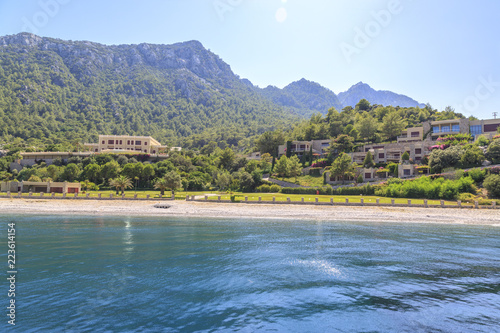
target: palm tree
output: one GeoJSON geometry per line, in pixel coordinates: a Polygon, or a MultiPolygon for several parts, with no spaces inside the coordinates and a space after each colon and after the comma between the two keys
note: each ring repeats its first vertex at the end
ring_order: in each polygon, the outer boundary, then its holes
{"type": "Polygon", "coordinates": [[[90,183],[90,182],[87,178],[86,180],[82,182],[82,186],[83,185],[85,191],[87,191],[89,187],[90,183]]]}
{"type": "Polygon", "coordinates": [[[162,197],[164,194],[165,189],[169,187],[168,185],[169,185],[166,179],[164,178],[158,178],[155,183],[154,186],[155,189],[159,189],[161,192],[162,197]]]}
{"type": "Polygon", "coordinates": [[[127,177],[122,175],[118,177],[110,180],[110,185],[116,188],[116,194],[119,194],[119,190],[121,189],[121,193],[123,196],[125,188],[129,188],[133,187],[131,180],[127,177]]]}

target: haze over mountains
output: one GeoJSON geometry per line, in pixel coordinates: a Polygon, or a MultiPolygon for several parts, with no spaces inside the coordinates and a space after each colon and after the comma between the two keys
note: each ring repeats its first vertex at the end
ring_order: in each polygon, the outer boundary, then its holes
{"type": "Polygon", "coordinates": [[[0,132],[1,137],[11,136],[43,138],[68,133],[74,138],[95,139],[98,134],[132,134],[151,135],[169,143],[199,146],[213,139],[234,146],[241,140],[281,126],[288,126],[293,122],[317,112],[325,113],[332,106],[339,110],[348,105],[353,106],[364,98],[375,104],[406,107],[421,105],[409,97],[386,91],[376,91],[361,82],[339,95],[317,83],[302,79],[281,89],[271,86],[260,88],[234,74],[229,65],[199,42],[193,41],[168,45],[143,44],[133,45],[106,45],[85,41],[68,41],[21,33],[0,38],[0,132]]]}

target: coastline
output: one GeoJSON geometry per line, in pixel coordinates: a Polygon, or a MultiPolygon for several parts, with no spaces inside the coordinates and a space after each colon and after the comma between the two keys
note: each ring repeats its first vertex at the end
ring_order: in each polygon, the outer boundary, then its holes
{"type": "Polygon", "coordinates": [[[167,209],[155,208],[156,201],[127,201],[73,200],[35,199],[0,199],[0,214],[55,215],[108,216],[141,216],[172,217],[249,218],[278,219],[371,222],[426,223],[451,224],[490,225],[500,225],[500,214],[495,210],[455,209],[404,207],[364,207],[342,206],[303,206],[297,205],[224,203],[173,201],[167,202],[172,206],[167,209]]]}

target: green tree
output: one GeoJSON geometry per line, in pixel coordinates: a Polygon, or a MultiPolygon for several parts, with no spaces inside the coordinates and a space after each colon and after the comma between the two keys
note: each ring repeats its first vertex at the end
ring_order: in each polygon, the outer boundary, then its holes
{"type": "Polygon", "coordinates": [[[164,191],[169,187],[166,179],[164,178],[157,178],[154,185],[154,188],[160,190],[160,194],[163,195],[164,195],[164,191]]]}
{"type": "Polygon", "coordinates": [[[402,132],[406,127],[406,122],[402,118],[398,112],[394,110],[385,115],[382,122],[381,129],[382,133],[389,139],[394,138],[402,134],[402,132]]]}
{"type": "Polygon", "coordinates": [[[116,188],[116,193],[117,195],[120,189],[123,196],[125,189],[133,187],[131,180],[127,177],[122,175],[116,178],[112,179],[109,181],[110,185],[111,186],[116,188]]]}
{"type": "Polygon", "coordinates": [[[76,180],[79,176],[81,172],[80,168],[75,164],[73,163],[69,163],[64,169],[64,170],[61,175],[61,178],[67,181],[72,182],[76,180]]]}
{"type": "Polygon", "coordinates": [[[364,115],[358,120],[355,127],[358,131],[358,135],[360,139],[366,139],[364,140],[370,139],[374,137],[378,129],[378,123],[376,119],[371,116],[367,114],[364,115]]]}
{"type": "Polygon", "coordinates": [[[481,166],[482,164],[485,160],[485,156],[482,149],[475,145],[471,144],[464,146],[464,152],[460,158],[460,164],[462,168],[469,168],[477,166],[481,166]]]}
{"type": "Polygon", "coordinates": [[[483,186],[487,189],[489,197],[492,198],[500,198],[500,175],[498,175],[490,174],[490,175],[486,177],[483,183],[483,186]]]}
{"type": "Polygon", "coordinates": [[[370,110],[370,102],[365,99],[362,99],[356,104],[355,109],[358,110],[362,111],[366,111],[370,110]]]}
{"type": "Polygon", "coordinates": [[[171,171],[166,174],[165,173],[164,179],[166,180],[167,188],[168,188],[173,191],[181,187],[181,177],[178,173],[174,171],[171,171]]]}
{"type": "Polygon", "coordinates": [[[295,181],[297,181],[297,177],[301,175],[302,173],[302,166],[299,159],[296,155],[293,155],[288,161],[288,168],[289,170],[288,175],[291,177],[295,177],[295,181]]]}
{"type": "Polygon", "coordinates": [[[368,151],[366,155],[364,160],[363,165],[366,168],[371,168],[375,166],[375,161],[374,163],[373,157],[370,151],[368,151]]]}
{"type": "Polygon", "coordinates": [[[285,135],[281,130],[277,130],[273,132],[269,131],[264,133],[256,140],[255,144],[257,148],[257,151],[259,151],[263,154],[267,153],[273,156],[277,155],[279,145],[282,145],[285,141],[285,135]]]}
{"type": "Polygon", "coordinates": [[[247,172],[242,172],[240,175],[239,180],[240,188],[242,192],[252,192],[255,188],[255,183],[254,179],[251,174],[250,174],[247,172]]]}
{"type": "Polygon", "coordinates": [[[401,157],[402,161],[409,161],[410,157],[409,153],[406,150],[402,155],[401,157]]]}
{"type": "Polygon", "coordinates": [[[222,152],[219,160],[220,166],[229,171],[232,169],[233,164],[235,160],[235,154],[233,150],[231,148],[227,147],[222,152]]]}
{"type": "Polygon", "coordinates": [[[110,162],[107,162],[101,169],[101,176],[104,180],[108,180],[113,179],[118,177],[120,172],[120,168],[119,164],[115,161],[114,160],[110,162]]]}
{"type": "Polygon", "coordinates": [[[287,155],[282,155],[277,161],[274,168],[274,172],[279,176],[281,177],[285,177],[288,173],[289,175],[289,159],[285,156],[287,155]]]}
{"type": "Polygon", "coordinates": [[[47,174],[53,181],[57,181],[61,172],[60,167],[52,164],[48,166],[46,170],[47,174]]]}
{"type": "MultiPolygon", "coordinates": [[[[83,178],[88,179],[92,182],[97,183],[99,182],[101,171],[101,167],[94,163],[93,163],[86,165],[83,171],[83,178]]],[[[48,170],[52,165],[47,168],[47,172],[48,170]]],[[[52,176],[50,177],[54,179],[52,176]]]]}
{"type": "Polygon", "coordinates": [[[332,176],[337,177],[341,179],[343,183],[347,179],[355,177],[356,168],[356,164],[352,162],[351,157],[345,153],[341,153],[334,161],[330,169],[332,176]]]}
{"type": "Polygon", "coordinates": [[[329,149],[329,153],[334,154],[332,155],[337,155],[343,152],[346,153],[351,152],[354,146],[354,138],[344,134],[340,135],[336,138],[332,138],[330,142],[329,149]]]}
{"type": "Polygon", "coordinates": [[[486,156],[492,163],[496,164],[500,163],[500,139],[496,139],[491,142],[486,151],[486,156]]]}
{"type": "Polygon", "coordinates": [[[40,182],[43,180],[39,179],[41,178],[35,175],[31,175],[29,179],[28,178],[28,182],[40,182]]]}
{"type": "Polygon", "coordinates": [[[265,173],[270,173],[272,164],[272,158],[270,154],[269,153],[265,153],[261,155],[260,166],[261,170],[265,173]]]}
{"type": "Polygon", "coordinates": [[[147,185],[150,186],[149,183],[150,179],[155,175],[155,171],[153,166],[150,164],[146,164],[143,169],[142,172],[142,177],[147,180],[145,181],[149,184],[147,185]]]}
{"type": "Polygon", "coordinates": [[[216,181],[216,183],[220,190],[225,190],[231,183],[232,178],[229,172],[222,172],[218,174],[216,181]]]}

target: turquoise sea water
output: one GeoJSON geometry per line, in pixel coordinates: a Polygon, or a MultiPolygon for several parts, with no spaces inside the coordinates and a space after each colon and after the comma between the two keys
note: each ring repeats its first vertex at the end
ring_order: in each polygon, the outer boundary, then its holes
{"type": "MultiPolygon", "coordinates": [[[[26,332],[376,332],[498,332],[500,319],[500,228],[471,226],[304,221],[110,217],[0,216],[2,245],[7,241],[7,222],[17,222],[17,325],[13,331],[26,332]]],[[[7,284],[3,282],[0,300],[7,306],[7,284]]],[[[7,265],[7,249],[5,244],[1,257],[7,265]]],[[[1,332],[9,329],[5,313],[1,332]]]]}

